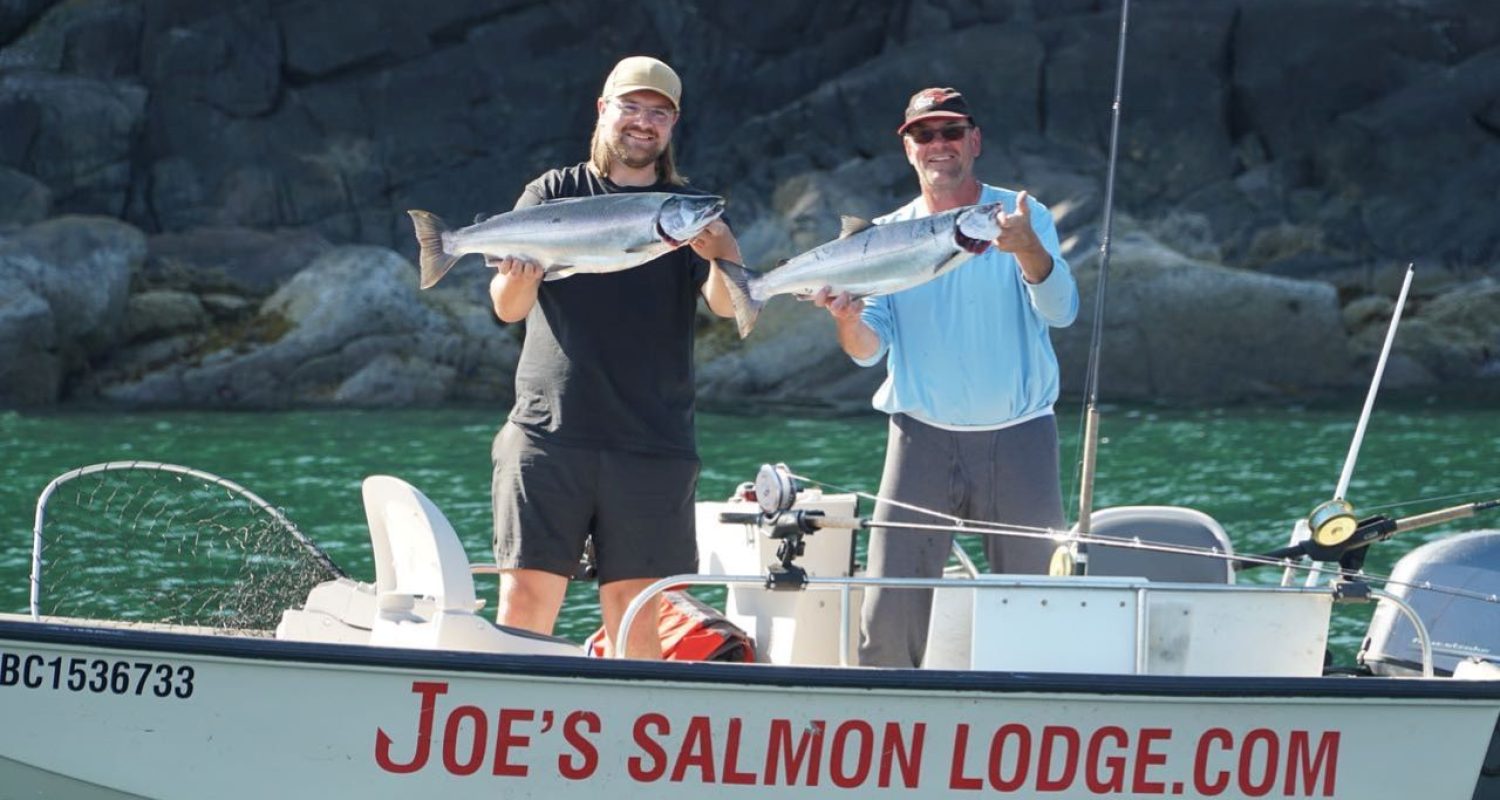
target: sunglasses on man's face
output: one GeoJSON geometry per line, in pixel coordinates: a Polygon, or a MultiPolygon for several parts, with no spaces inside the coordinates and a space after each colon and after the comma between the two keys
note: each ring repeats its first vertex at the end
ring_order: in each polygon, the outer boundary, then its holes
{"type": "Polygon", "coordinates": [[[905,135],[915,143],[924,145],[932,142],[935,138],[940,137],[947,142],[955,142],[962,139],[973,126],[965,125],[951,125],[938,128],[916,128],[908,130],[905,135]]]}
{"type": "Polygon", "coordinates": [[[649,106],[613,98],[609,102],[617,111],[622,118],[632,117],[644,120],[655,126],[662,126],[669,122],[675,117],[676,113],[675,109],[649,106]]]}

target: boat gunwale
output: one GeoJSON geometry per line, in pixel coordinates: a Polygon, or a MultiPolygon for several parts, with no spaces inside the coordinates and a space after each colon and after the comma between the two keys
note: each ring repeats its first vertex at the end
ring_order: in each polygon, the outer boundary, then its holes
{"type": "Polygon", "coordinates": [[[690,684],[856,690],[899,690],[907,692],[1104,695],[1200,698],[1335,698],[1500,701],[1500,681],[1371,677],[1181,676],[1039,672],[890,669],[697,662],[651,662],[567,656],[490,653],[280,640],[258,636],[189,634],[89,626],[86,619],[76,624],[0,618],[0,641],[152,652],[160,655],[201,656],[339,666],[416,670],[485,675],[512,675],[542,678],[590,678],[621,681],[657,681],[690,684]]]}

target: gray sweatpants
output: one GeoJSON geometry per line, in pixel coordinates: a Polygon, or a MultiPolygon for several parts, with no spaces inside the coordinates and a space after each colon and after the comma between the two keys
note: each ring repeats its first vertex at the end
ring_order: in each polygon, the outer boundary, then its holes
{"type": "MultiPolygon", "coordinates": [[[[898,413],[892,417],[879,496],[963,518],[1027,526],[1061,528],[1063,520],[1058,467],[1058,439],[1055,416],[1049,415],[996,431],[958,432],[935,428],[898,413]]],[[[925,651],[932,595],[929,589],[866,588],[861,611],[860,662],[864,666],[918,667],[925,651]]],[[[937,577],[941,574],[951,548],[953,533],[873,527],[868,546],[868,575],[888,577],[937,577]]],[[[1054,546],[1049,540],[988,535],[983,540],[989,573],[1046,574],[1054,546]]],[[[944,524],[942,518],[879,502],[874,513],[875,521],[944,524]]]]}

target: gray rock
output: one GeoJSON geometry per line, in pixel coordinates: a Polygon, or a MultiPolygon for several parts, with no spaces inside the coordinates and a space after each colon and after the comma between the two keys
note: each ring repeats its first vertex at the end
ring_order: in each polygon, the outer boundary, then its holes
{"type": "Polygon", "coordinates": [[[127,305],[123,336],[126,342],[160,338],[184,332],[201,330],[208,322],[208,314],[197,296],[188,292],[172,290],[153,290],[130,295],[127,305]]]}
{"type": "Polygon", "coordinates": [[[1378,100],[1395,87],[1406,85],[1436,70],[1450,54],[1452,45],[1445,24],[1423,24],[1428,14],[1410,4],[1335,2],[1308,3],[1303,0],[1262,0],[1240,4],[1233,42],[1233,83],[1237,101],[1234,111],[1242,127],[1258,132],[1270,157],[1278,159],[1314,150],[1326,143],[1329,126],[1341,116],[1378,100]]]}
{"type": "MultiPolygon", "coordinates": [[[[75,376],[69,392],[75,397],[92,399],[104,396],[108,387],[138,381],[144,376],[160,370],[170,370],[177,363],[195,358],[204,348],[204,336],[200,333],[169,336],[132,343],[111,352],[105,360],[95,365],[83,375],[75,376]]],[[[162,405],[182,405],[164,401],[162,405]]]]}
{"type": "Polygon", "coordinates": [[[352,337],[376,335],[413,333],[442,326],[437,315],[421,301],[417,292],[414,267],[386,249],[351,246],[333,249],[323,254],[274,293],[262,304],[261,314],[278,314],[294,326],[287,339],[311,347],[340,346],[352,337]]]}
{"type": "Polygon", "coordinates": [[[36,177],[51,189],[56,209],[63,212],[100,213],[119,217],[125,209],[131,175],[129,154],[144,113],[147,91],[138,85],[122,81],[108,81],[31,71],[0,72],[0,118],[7,122],[0,130],[0,162],[36,177]]]}
{"type": "Polygon", "coordinates": [[[1383,296],[1365,296],[1349,303],[1342,309],[1342,318],[1346,329],[1352,333],[1361,332],[1372,326],[1384,327],[1389,321],[1394,308],[1394,300],[1383,296]]]}
{"type": "Polygon", "coordinates": [[[26,174],[0,165],[0,225],[27,225],[38,222],[48,216],[51,203],[51,192],[46,185],[26,174]]]}
{"type": "Polygon", "coordinates": [[[62,366],[57,353],[56,324],[53,313],[46,300],[31,290],[23,280],[6,272],[4,264],[0,261],[0,408],[6,408],[50,405],[58,399],[61,390],[62,366]]]}
{"type": "MultiPolygon", "coordinates": [[[[1394,348],[1420,364],[1437,379],[1460,384],[1489,375],[1500,354],[1500,282],[1488,278],[1469,285],[1454,289],[1421,306],[1417,317],[1403,322],[1398,332],[1394,348]]],[[[1378,353],[1378,348],[1366,352],[1378,353]]]]}
{"type": "Polygon", "coordinates": [[[420,15],[402,8],[405,4],[385,2],[353,2],[349,0],[333,0],[333,2],[282,4],[277,9],[278,22],[285,33],[287,66],[294,74],[308,78],[321,77],[379,60],[394,59],[395,51],[418,52],[427,46],[422,30],[414,27],[420,15]]]}
{"type": "MultiPolygon", "coordinates": [[[[1137,204],[1168,198],[1176,199],[1212,181],[1229,177],[1235,164],[1231,155],[1234,132],[1226,128],[1232,95],[1222,70],[1237,12],[1235,3],[1195,0],[1162,3],[1133,17],[1124,91],[1128,124],[1121,125],[1119,192],[1124,201],[1137,204]]],[[[1118,18],[1108,15],[1053,20],[1045,27],[1058,41],[1047,55],[1044,132],[1049,138],[1097,150],[1107,148],[1113,98],[1118,18]]]]}
{"type": "Polygon", "coordinates": [[[422,406],[438,404],[446,398],[448,387],[455,377],[454,368],[418,358],[385,353],[377,356],[342,383],[333,394],[333,401],[342,405],[361,406],[422,406]]]}
{"type": "Polygon", "coordinates": [[[25,30],[35,19],[39,18],[42,13],[54,0],[0,0],[0,46],[9,43],[13,37],[25,30]]]}
{"type": "Polygon", "coordinates": [[[1145,226],[1152,236],[1165,245],[1195,260],[1217,262],[1222,259],[1222,253],[1213,234],[1212,226],[1204,214],[1178,210],[1173,210],[1163,216],[1148,221],[1145,226]]]}
{"type": "Polygon", "coordinates": [[[1085,226],[1100,222],[1102,215],[1104,190],[1102,177],[1104,173],[1103,164],[1096,156],[1041,140],[1021,140],[1014,149],[1015,172],[986,172],[979,176],[982,181],[1017,190],[1025,189],[1051,212],[1060,237],[1066,238],[1085,226]]]}
{"type": "Polygon", "coordinates": [[[213,212],[207,208],[209,192],[204,185],[204,178],[192,162],[181,156],[168,156],[148,165],[149,185],[144,191],[147,196],[146,204],[152,211],[152,221],[167,230],[181,230],[205,224],[212,218],[213,212]]]}
{"type": "Polygon", "coordinates": [[[831,318],[824,309],[782,298],[766,306],[751,339],[740,341],[731,322],[720,319],[710,323],[708,335],[699,338],[697,378],[700,399],[708,406],[742,411],[760,404],[809,408],[824,408],[846,413],[870,409],[871,397],[886,373],[883,367],[863,369],[853,363],[838,346],[831,318]]]}
{"type": "Polygon", "coordinates": [[[393,405],[419,398],[434,401],[447,397],[457,371],[438,368],[462,338],[451,319],[418,294],[415,267],[387,249],[354,246],[337,248],[319,257],[263,303],[257,317],[239,330],[240,339],[203,356],[197,363],[175,365],[137,380],[103,388],[103,396],[119,401],[152,405],[196,405],[255,408],[329,404],[346,400],[364,405],[393,405]],[[434,369],[416,369],[418,362],[433,363],[434,369]],[[420,385],[404,385],[403,376],[419,381],[420,385]]]}
{"type": "Polygon", "coordinates": [[[1330,131],[1326,159],[1331,180],[1346,194],[1362,199],[1357,216],[1367,240],[1362,254],[1404,261],[1413,259],[1458,265],[1493,263],[1500,251],[1500,235],[1487,214],[1476,211],[1500,203],[1500,130],[1477,122],[1495,101],[1496,86],[1500,86],[1500,45],[1453,66],[1433,70],[1343,118],[1330,131]]]}
{"type": "MultiPolygon", "coordinates": [[[[1145,400],[1169,397],[1210,403],[1270,396],[1307,395],[1349,385],[1353,379],[1349,347],[1334,289],[1326,284],[1266,276],[1191,260],[1138,232],[1120,238],[1113,247],[1101,362],[1101,397],[1145,400]]],[[[1072,327],[1053,331],[1053,340],[1063,366],[1064,391],[1080,392],[1093,316],[1093,290],[1097,281],[1097,255],[1073,264],[1083,298],[1079,318],[1072,327]]]]}
{"type": "Polygon", "coordinates": [[[265,2],[247,2],[219,9],[207,4],[207,16],[191,19],[173,19],[158,8],[149,9],[152,23],[144,52],[148,59],[143,70],[153,85],[161,88],[161,102],[199,102],[232,117],[254,117],[272,110],[281,89],[282,40],[265,2]]]}
{"type": "Polygon", "coordinates": [[[315,233],[296,230],[264,231],[242,228],[200,228],[177,233],[160,234],[149,238],[147,258],[140,275],[141,284],[150,287],[171,287],[199,293],[226,293],[259,297],[267,296],[318,256],[332,248],[327,241],[315,233]]]}
{"type": "Polygon", "coordinates": [[[16,41],[0,50],[0,70],[31,69],[68,73],[95,78],[110,78],[134,74],[137,70],[138,48],[142,18],[140,5],[114,0],[74,0],[54,5],[16,41]]]}
{"type": "Polygon", "coordinates": [[[209,292],[199,297],[204,309],[215,321],[232,321],[241,319],[254,313],[257,305],[244,297],[237,295],[213,292],[209,292]]]}
{"type": "Polygon", "coordinates": [[[131,272],[141,264],[145,254],[145,237],[139,231],[114,219],[96,217],[61,217],[34,225],[0,242],[0,274],[22,282],[51,309],[57,346],[81,358],[101,353],[117,344],[125,310],[131,272]]]}

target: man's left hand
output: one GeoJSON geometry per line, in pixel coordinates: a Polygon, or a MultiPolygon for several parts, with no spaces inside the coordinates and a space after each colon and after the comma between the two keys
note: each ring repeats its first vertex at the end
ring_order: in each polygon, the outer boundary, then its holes
{"type": "Polygon", "coordinates": [[[1000,250],[1014,255],[1026,281],[1031,284],[1040,284],[1052,273],[1053,257],[1041,241],[1032,225],[1027,191],[1020,191],[1016,198],[1016,211],[1008,214],[1002,208],[995,217],[1000,233],[994,241],[995,246],[1000,250]]]}
{"type": "Polygon", "coordinates": [[[725,259],[739,261],[739,252],[736,240],[728,225],[721,220],[716,219],[688,243],[698,255],[706,260],[725,259]]]}
{"type": "Polygon", "coordinates": [[[1027,191],[1021,191],[1016,197],[1016,210],[1012,213],[1006,213],[1003,208],[998,211],[995,218],[1001,232],[994,241],[997,248],[1005,252],[1016,254],[1034,252],[1045,249],[1032,226],[1027,191]]]}

